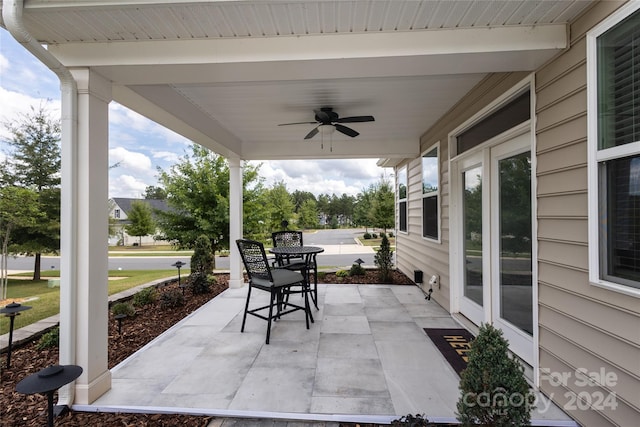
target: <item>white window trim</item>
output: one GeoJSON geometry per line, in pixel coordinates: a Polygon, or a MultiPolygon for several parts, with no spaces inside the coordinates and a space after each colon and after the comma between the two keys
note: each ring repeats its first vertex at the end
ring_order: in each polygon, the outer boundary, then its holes
{"type": "Polygon", "coordinates": [[[597,135],[598,128],[597,93],[597,38],[616,25],[633,13],[640,9],[640,2],[629,2],[594,27],[587,35],[587,117],[588,127],[587,131],[588,151],[588,219],[589,265],[589,278],[591,285],[635,297],[640,299],[640,289],[612,282],[601,278],[600,270],[599,201],[598,163],[605,160],[622,157],[626,155],[639,153],[640,149],[640,143],[638,142],[602,150],[598,150],[597,135]]]}
{"type": "Polygon", "coordinates": [[[408,201],[409,196],[408,177],[408,163],[397,169],[396,178],[397,210],[398,213],[397,218],[397,233],[407,234],[409,233],[408,214],[408,208],[409,210],[408,201]],[[405,215],[406,230],[400,230],[400,205],[403,201],[406,204],[405,215]],[[400,194],[399,190],[400,184],[400,171],[404,170],[405,182],[405,198],[400,198],[400,194]]]}
{"type": "Polygon", "coordinates": [[[441,153],[440,140],[422,152],[420,158],[421,166],[421,178],[420,182],[421,190],[421,236],[423,240],[440,244],[442,243],[442,239],[441,220],[442,216],[441,197],[441,184],[440,169],[441,153]],[[422,193],[422,177],[424,172],[423,168],[422,159],[424,155],[432,151],[433,149],[437,149],[438,175],[438,181],[437,190],[429,193],[422,193]],[[424,236],[424,208],[423,199],[427,197],[433,197],[433,196],[437,197],[437,208],[438,212],[437,219],[437,231],[438,235],[437,239],[424,236]]]}

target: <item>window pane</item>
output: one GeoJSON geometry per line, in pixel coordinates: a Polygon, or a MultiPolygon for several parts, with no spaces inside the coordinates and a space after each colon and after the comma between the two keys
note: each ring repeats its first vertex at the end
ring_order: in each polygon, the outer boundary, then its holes
{"type": "Polygon", "coordinates": [[[406,168],[401,168],[403,169],[398,170],[398,198],[401,199],[406,199],[407,195],[407,173],[406,168]]]}
{"type": "Polygon", "coordinates": [[[482,167],[478,167],[463,173],[464,186],[463,207],[465,243],[464,241],[465,265],[465,271],[464,296],[482,306],[483,304],[483,290],[482,225],[482,167]]]}
{"type": "Polygon", "coordinates": [[[456,138],[457,148],[457,154],[460,154],[519,124],[524,122],[530,118],[530,92],[527,91],[488,117],[464,132],[456,138]]]}
{"type": "Polygon", "coordinates": [[[423,198],[423,236],[434,239],[438,239],[438,200],[437,196],[432,196],[423,198]]]}
{"type": "Polygon", "coordinates": [[[500,160],[498,164],[499,170],[499,198],[500,202],[498,211],[500,240],[499,244],[500,264],[500,307],[501,317],[530,335],[533,335],[532,300],[532,218],[531,195],[531,162],[530,151],[512,157],[500,160]]]}
{"type": "Polygon", "coordinates": [[[431,193],[438,190],[439,175],[438,168],[438,149],[436,147],[422,157],[422,180],[423,194],[431,193]]]}
{"type": "Polygon", "coordinates": [[[406,232],[407,230],[407,202],[405,201],[399,203],[399,230],[402,231],[406,232]]]}
{"type": "Polygon", "coordinates": [[[605,163],[607,184],[607,199],[606,210],[604,214],[606,231],[608,265],[604,267],[610,280],[620,282],[618,278],[623,279],[621,283],[632,286],[640,287],[640,155],[611,161],[605,163]]]}
{"type": "Polygon", "coordinates": [[[598,82],[598,145],[599,149],[609,148],[634,142],[640,140],[640,10],[598,38],[597,44],[598,82]]]}

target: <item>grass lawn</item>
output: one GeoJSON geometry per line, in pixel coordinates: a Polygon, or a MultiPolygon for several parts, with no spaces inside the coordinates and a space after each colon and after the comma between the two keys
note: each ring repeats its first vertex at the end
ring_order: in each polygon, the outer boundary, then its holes
{"type": "MultiPolygon", "coordinates": [[[[14,330],[59,313],[60,287],[48,288],[48,277],[58,277],[60,272],[54,271],[41,272],[43,279],[38,281],[30,280],[32,273],[27,273],[19,275],[28,279],[9,278],[8,284],[8,301],[0,305],[4,306],[15,299],[26,299],[19,302],[23,305],[29,306],[33,308],[22,312],[15,319],[14,330]]],[[[109,271],[109,281],[108,294],[111,295],[139,285],[163,278],[176,276],[176,269],[146,271],[142,270],[115,270],[109,271]]],[[[9,332],[9,318],[3,315],[0,319],[0,335],[9,332]]],[[[188,269],[181,274],[185,277],[190,273],[188,269]]]]}

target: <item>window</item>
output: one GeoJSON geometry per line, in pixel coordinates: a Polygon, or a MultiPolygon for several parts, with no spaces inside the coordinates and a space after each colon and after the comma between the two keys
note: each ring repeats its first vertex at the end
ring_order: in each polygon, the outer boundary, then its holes
{"type": "Polygon", "coordinates": [[[422,156],[422,228],[423,237],[436,240],[439,240],[439,214],[438,210],[439,178],[439,157],[438,152],[439,148],[437,145],[422,156]]]}
{"type": "Polygon", "coordinates": [[[120,217],[120,209],[115,209],[114,212],[114,218],[119,219],[120,217]]]}
{"type": "Polygon", "coordinates": [[[407,232],[407,171],[406,166],[398,170],[397,183],[398,187],[397,189],[398,199],[399,231],[407,232]]]}
{"type": "Polygon", "coordinates": [[[640,5],[636,3],[620,9],[589,34],[589,109],[590,121],[589,137],[590,255],[590,278],[593,283],[639,295],[640,279],[640,5]]]}

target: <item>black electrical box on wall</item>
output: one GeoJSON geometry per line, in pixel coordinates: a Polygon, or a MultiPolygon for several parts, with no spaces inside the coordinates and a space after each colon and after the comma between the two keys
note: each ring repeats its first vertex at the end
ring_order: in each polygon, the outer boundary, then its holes
{"type": "Polygon", "coordinates": [[[419,270],[414,270],[414,282],[417,283],[422,283],[423,281],[423,272],[419,270]]]}

